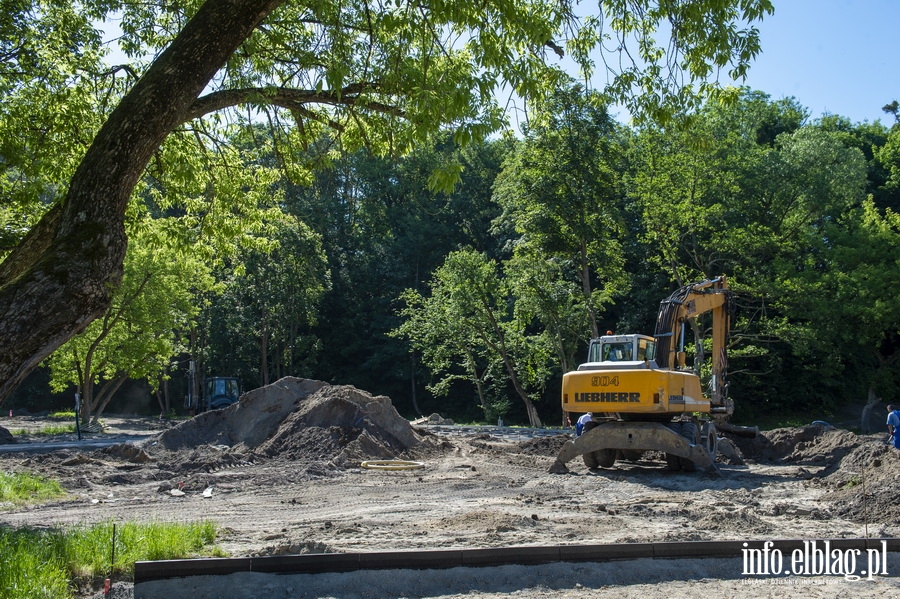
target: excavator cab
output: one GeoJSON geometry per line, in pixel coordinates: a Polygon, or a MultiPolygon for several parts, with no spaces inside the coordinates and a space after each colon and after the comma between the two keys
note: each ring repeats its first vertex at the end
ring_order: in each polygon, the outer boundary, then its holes
{"type": "Polygon", "coordinates": [[[656,356],[656,342],[654,338],[642,335],[607,335],[590,340],[587,363],[635,361],[653,361],[656,356]]]}

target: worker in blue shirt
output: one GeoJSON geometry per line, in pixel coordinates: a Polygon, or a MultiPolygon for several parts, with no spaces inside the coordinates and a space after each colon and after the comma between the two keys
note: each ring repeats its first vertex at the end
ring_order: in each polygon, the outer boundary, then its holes
{"type": "Polygon", "coordinates": [[[895,448],[900,449],[900,434],[898,434],[898,428],[900,428],[900,410],[895,409],[894,405],[888,405],[887,407],[888,415],[886,423],[891,436],[889,441],[895,448]]]}

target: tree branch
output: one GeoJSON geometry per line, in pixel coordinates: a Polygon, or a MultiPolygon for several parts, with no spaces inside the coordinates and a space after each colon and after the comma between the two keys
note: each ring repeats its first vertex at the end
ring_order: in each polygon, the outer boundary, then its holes
{"type": "Polygon", "coordinates": [[[397,107],[361,97],[364,92],[376,90],[377,84],[371,83],[357,83],[345,87],[338,91],[301,90],[289,88],[248,88],[224,90],[208,94],[197,99],[186,112],[185,121],[196,119],[213,112],[242,104],[253,103],[274,105],[293,111],[308,113],[307,104],[321,104],[362,108],[402,118],[406,116],[406,112],[397,107]]]}

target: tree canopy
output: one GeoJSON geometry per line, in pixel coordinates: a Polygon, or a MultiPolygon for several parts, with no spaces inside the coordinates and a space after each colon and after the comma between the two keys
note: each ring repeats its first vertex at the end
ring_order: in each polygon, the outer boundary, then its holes
{"type": "MultiPolygon", "coordinates": [[[[170,135],[220,159],[232,129],[264,122],[270,126],[279,166],[295,181],[308,180],[311,166],[332,161],[335,150],[365,146],[379,153],[402,154],[449,128],[458,144],[480,139],[502,126],[503,117],[493,97],[498,85],[508,85],[525,99],[537,98],[556,89],[564,74],[547,59],[568,52],[587,74],[602,60],[610,79],[602,91],[609,100],[629,102],[636,114],[661,119],[715,87],[707,78],[723,68],[740,77],[759,50],[758,32],[751,24],[773,10],[769,0],[711,0],[682,4],[644,0],[629,3],[601,2],[597,14],[578,21],[569,2],[499,0],[477,5],[454,2],[295,2],[284,0],[215,0],[153,3],[107,0],[62,3],[51,0],[14,0],[0,21],[0,87],[9,97],[0,128],[15,133],[3,146],[4,239],[13,246],[0,266],[0,399],[4,398],[46,356],[106,310],[122,280],[127,244],[126,208],[149,166],[157,166],[158,185],[170,185],[199,176],[198,169],[180,168],[178,156],[167,161],[170,135]],[[111,69],[102,62],[101,38],[94,24],[115,16],[120,19],[121,41],[132,62],[111,69]]],[[[235,195],[227,177],[207,182],[204,212],[224,212],[235,195]]],[[[458,179],[458,168],[437,169],[431,184],[445,187],[458,179]]]]}

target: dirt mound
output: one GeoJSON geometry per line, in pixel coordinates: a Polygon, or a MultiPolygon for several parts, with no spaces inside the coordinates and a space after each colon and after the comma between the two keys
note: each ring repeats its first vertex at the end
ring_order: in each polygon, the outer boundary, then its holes
{"type": "Polygon", "coordinates": [[[564,435],[558,435],[543,437],[537,437],[523,441],[518,444],[518,448],[520,452],[528,455],[535,455],[551,457],[555,458],[566,442],[572,438],[571,435],[562,434],[564,435]]]}
{"type": "Polygon", "coordinates": [[[300,402],[328,384],[324,382],[292,378],[285,378],[264,387],[245,393],[237,403],[225,409],[205,412],[168,430],[153,438],[147,440],[142,444],[172,450],[177,450],[205,445],[224,445],[230,447],[241,443],[254,447],[266,440],[273,433],[288,414],[295,410],[300,402]]]}
{"type": "Polygon", "coordinates": [[[144,450],[154,453],[164,450],[185,454],[186,462],[177,469],[184,470],[188,462],[195,468],[227,467],[235,463],[256,458],[300,460],[330,461],[337,465],[344,465],[366,459],[383,459],[394,458],[419,445],[422,439],[396,410],[387,396],[375,396],[350,386],[334,386],[324,382],[289,377],[243,395],[238,403],[225,409],[204,413],[141,443],[144,450]]]}
{"type": "Polygon", "coordinates": [[[0,426],[0,444],[12,444],[17,442],[14,436],[4,427],[0,426]]]}
{"type": "Polygon", "coordinates": [[[760,433],[755,439],[750,439],[729,435],[730,440],[737,446],[744,458],[758,462],[791,462],[828,465],[836,465],[847,455],[861,444],[860,437],[849,431],[821,425],[807,425],[809,426],[774,429],[760,433]]]}
{"type": "Polygon", "coordinates": [[[142,449],[133,445],[123,443],[110,446],[99,451],[102,453],[131,463],[142,464],[151,461],[150,456],[142,449]]]}
{"type": "Polygon", "coordinates": [[[741,533],[745,535],[749,532],[756,533],[770,533],[771,527],[749,510],[743,509],[726,512],[722,511],[709,513],[696,520],[695,527],[701,530],[721,531],[741,533]]]}
{"type": "Polygon", "coordinates": [[[332,453],[338,462],[352,461],[359,458],[386,459],[396,457],[401,453],[418,445],[422,440],[414,431],[408,421],[399,415],[387,396],[374,396],[350,386],[325,386],[299,403],[297,409],[288,415],[265,441],[255,448],[256,452],[271,457],[276,456],[291,459],[317,452],[320,460],[332,453]]]}
{"type": "Polygon", "coordinates": [[[879,440],[876,436],[868,439],[862,444],[851,451],[841,462],[839,469],[827,477],[827,483],[835,490],[822,497],[824,501],[831,502],[833,511],[838,516],[859,522],[878,523],[892,523],[900,520],[900,504],[897,500],[896,485],[896,478],[900,463],[900,452],[879,440]]]}
{"type": "Polygon", "coordinates": [[[251,556],[267,556],[290,555],[297,555],[315,553],[319,554],[328,553],[336,553],[337,551],[326,544],[319,542],[311,541],[295,542],[294,544],[289,542],[267,547],[262,550],[251,553],[251,556]]]}

